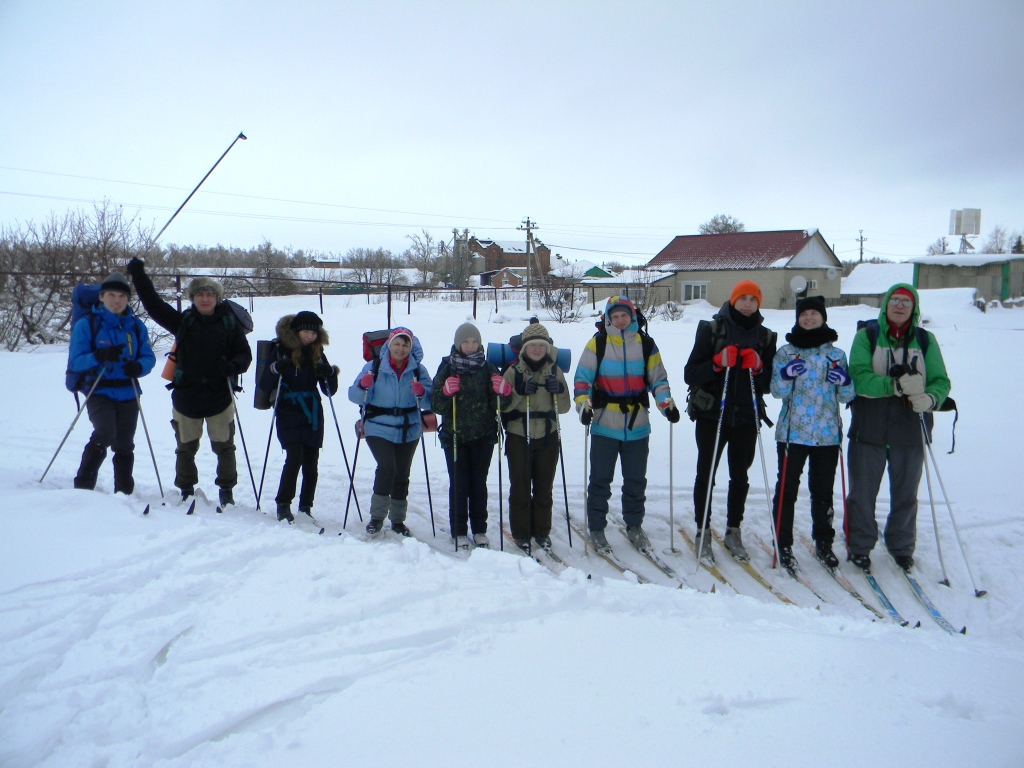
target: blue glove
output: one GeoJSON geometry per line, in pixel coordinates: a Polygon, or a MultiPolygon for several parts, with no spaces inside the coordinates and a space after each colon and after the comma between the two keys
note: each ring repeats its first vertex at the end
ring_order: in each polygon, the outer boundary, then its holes
{"type": "Polygon", "coordinates": [[[827,381],[837,386],[845,386],[850,383],[851,378],[847,371],[840,367],[836,366],[829,370],[826,376],[827,381]]]}
{"type": "Polygon", "coordinates": [[[803,375],[807,372],[806,364],[798,358],[796,358],[788,363],[780,369],[780,377],[784,380],[791,381],[803,375]]]}

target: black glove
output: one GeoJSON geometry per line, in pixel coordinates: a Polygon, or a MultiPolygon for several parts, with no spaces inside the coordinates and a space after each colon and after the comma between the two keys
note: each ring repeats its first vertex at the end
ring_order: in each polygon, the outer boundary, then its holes
{"type": "Polygon", "coordinates": [[[126,266],[126,273],[130,276],[134,278],[139,275],[145,275],[145,261],[137,257],[133,257],[126,266]]]}
{"type": "Polygon", "coordinates": [[[525,395],[534,395],[539,389],[537,382],[532,378],[524,379],[522,386],[520,389],[520,394],[525,395]]]}
{"type": "Polygon", "coordinates": [[[669,422],[672,424],[678,423],[680,419],[680,413],[679,409],[673,406],[665,409],[664,414],[669,422]]]}
{"type": "Polygon", "coordinates": [[[97,360],[102,363],[112,363],[118,361],[125,345],[120,344],[101,348],[94,351],[94,355],[97,360]]]}
{"type": "Polygon", "coordinates": [[[316,365],[315,372],[315,376],[317,380],[328,380],[334,372],[332,366],[323,360],[316,365]]]}
{"type": "Polygon", "coordinates": [[[224,377],[232,378],[238,374],[238,366],[233,362],[226,359],[222,358],[219,365],[220,371],[224,377]]]}
{"type": "Polygon", "coordinates": [[[130,360],[122,364],[123,371],[126,377],[131,378],[138,378],[142,373],[142,366],[138,361],[130,360]]]}
{"type": "Polygon", "coordinates": [[[544,386],[547,391],[552,394],[562,394],[565,390],[565,386],[558,380],[556,376],[552,375],[545,380],[544,386]]]}
{"type": "Polygon", "coordinates": [[[585,426],[591,424],[593,419],[593,410],[589,407],[584,407],[580,412],[579,416],[581,424],[585,426]]]}

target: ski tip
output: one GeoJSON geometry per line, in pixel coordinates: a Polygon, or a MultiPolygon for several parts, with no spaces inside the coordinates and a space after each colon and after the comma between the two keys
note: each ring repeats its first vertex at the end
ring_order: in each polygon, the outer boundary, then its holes
{"type": "Polygon", "coordinates": [[[919,619],[914,626],[915,630],[916,629],[921,627],[921,622],[919,619]]]}
{"type": "Polygon", "coordinates": [[[143,516],[149,515],[150,511],[150,506],[148,503],[142,513],[143,516]]]}
{"type": "Polygon", "coordinates": [[[221,514],[223,513],[223,509],[222,507],[218,505],[216,508],[216,513],[221,514]]]}
{"type": "Polygon", "coordinates": [[[960,634],[965,635],[967,634],[967,628],[965,624],[959,632],[960,634]]]}
{"type": "Polygon", "coordinates": [[[975,590],[975,595],[977,598],[981,598],[987,594],[987,590],[975,590]]]}
{"type": "Polygon", "coordinates": [[[193,515],[195,510],[196,502],[197,501],[193,500],[192,501],[186,513],[186,515],[193,515]]]}
{"type": "Polygon", "coordinates": [[[951,587],[951,585],[948,579],[944,579],[937,582],[941,585],[947,587],[951,587]]]}
{"type": "Polygon", "coordinates": [[[325,528],[321,527],[319,530],[319,535],[323,535],[325,531],[325,528]]]}

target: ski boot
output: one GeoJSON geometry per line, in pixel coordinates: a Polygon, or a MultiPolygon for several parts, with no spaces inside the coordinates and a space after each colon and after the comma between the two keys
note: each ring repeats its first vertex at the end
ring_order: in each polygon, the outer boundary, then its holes
{"type": "Polygon", "coordinates": [[[599,554],[612,554],[612,549],[606,537],[604,530],[590,530],[589,535],[590,543],[599,554]]]}
{"type": "Polygon", "coordinates": [[[820,541],[815,541],[815,554],[818,560],[829,570],[833,570],[839,566],[839,559],[833,554],[831,543],[820,541]]]}
{"type": "Polygon", "coordinates": [[[404,522],[398,521],[392,521],[391,526],[391,530],[395,533],[404,537],[411,537],[411,532],[404,522]]]}
{"type": "Polygon", "coordinates": [[[233,490],[229,488],[219,488],[219,506],[223,508],[229,505],[234,505],[235,503],[233,496],[233,490]]]}
{"type": "Polygon", "coordinates": [[[779,546],[779,562],[789,573],[795,577],[798,570],[798,564],[791,546],[779,546]]]}
{"type": "Polygon", "coordinates": [[[750,558],[748,553],[743,544],[739,527],[727,527],[724,539],[724,545],[738,562],[748,562],[750,558]]]}
{"type": "Polygon", "coordinates": [[[715,560],[711,545],[712,539],[711,532],[698,528],[696,531],[694,543],[698,553],[698,559],[710,564],[714,564],[715,560]],[[703,536],[703,544],[702,541],[702,534],[703,536]]]}
{"type": "Polygon", "coordinates": [[[627,526],[626,530],[627,536],[633,545],[640,551],[650,550],[651,546],[648,538],[641,526],[627,526]]]}
{"type": "Polygon", "coordinates": [[[539,536],[534,538],[536,545],[550,555],[553,555],[552,542],[550,536],[539,536]]]}
{"type": "Polygon", "coordinates": [[[848,560],[852,562],[855,566],[861,569],[867,573],[870,573],[871,562],[869,555],[851,555],[848,556],[848,560]]]}
{"type": "Polygon", "coordinates": [[[456,549],[460,551],[469,551],[470,545],[468,537],[464,535],[460,535],[455,537],[454,538],[454,544],[456,549]]]}
{"type": "Polygon", "coordinates": [[[528,555],[531,555],[531,546],[529,538],[525,538],[513,537],[514,543],[524,552],[528,555]]]}
{"type": "Polygon", "coordinates": [[[894,560],[899,567],[905,571],[909,571],[914,565],[914,560],[912,555],[900,555],[894,556],[894,560]]]}
{"type": "Polygon", "coordinates": [[[277,521],[286,521],[290,524],[294,522],[294,517],[290,509],[290,503],[279,503],[277,505],[277,521]]]}
{"type": "Polygon", "coordinates": [[[193,487],[190,487],[181,489],[180,494],[180,503],[185,504],[189,499],[194,497],[195,492],[193,487]]]}
{"type": "Polygon", "coordinates": [[[489,548],[490,544],[489,540],[485,533],[474,533],[473,537],[476,548],[489,548]]]}
{"type": "Polygon", "coordinates": [[[383,530],[384,522],[384,518],[376,518],[372,517],[366,526],[366,532],[372,537],[378,535],[383,530]]]}

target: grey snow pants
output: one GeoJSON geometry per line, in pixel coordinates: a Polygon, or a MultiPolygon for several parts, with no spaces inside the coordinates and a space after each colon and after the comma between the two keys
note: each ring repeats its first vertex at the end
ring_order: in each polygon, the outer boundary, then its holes
{"type": "Polygon", "coordinates": [[[924,445],[883,447],[851,440],[848,447],[848,461],[850,486],[847,501],[848,548],[852,555],[868,555],[878,541],[878,527],[875,515],[875,505],[883,474],[888,466],[890,498],[890,508],[884,531],[884,543],[893,556],[912,555],[915,549],[918,504],[917,495],[924,464],[924,445]]]}
{"type": "Polygon", "coordinates": [[[649,449],[649,437],[638,440],[624,441],[592,434],[590,450],[590,472],[587,501],[588,526],[590,530],[599,531],[606,529],[611,492],[611,484],[614,478],[616,461],[620,463],[622,477],[621,506],[623,519],[627,526],[640,526],[644,520],[647,482],[646,474],[649,449]]]}

